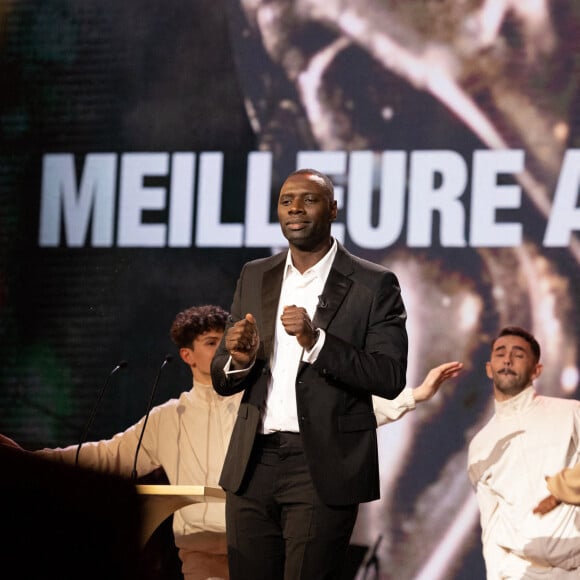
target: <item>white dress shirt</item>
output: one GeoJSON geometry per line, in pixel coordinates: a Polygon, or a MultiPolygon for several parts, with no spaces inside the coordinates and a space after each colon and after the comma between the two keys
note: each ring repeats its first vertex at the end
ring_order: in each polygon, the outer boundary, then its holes
{"type": "Polygon", "coordinates": [[[302,274],[293,265],[290,251],[288,251],[277,314],[274,347],[270,363],[272,371],[264,414],[262,432],[269,433],[276,431],[299,432],[296,401],[295,381],[300,361],[314,362],[324,342],[325,334],[321,331],[317,342],[310,351],[304,351],[295,337],[290,335],[285,331],[280,319],[284,306],[293,305],[305,308],[311,319],[313,318],[321,295],[337,251],[337,244],[335,239],[331,248],[321,260],[302,274]]]}

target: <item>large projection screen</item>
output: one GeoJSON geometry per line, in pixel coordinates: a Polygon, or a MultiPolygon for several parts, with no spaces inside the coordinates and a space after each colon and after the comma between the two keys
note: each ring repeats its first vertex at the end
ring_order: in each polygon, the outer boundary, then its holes
{"type": "MultiPolygon", "coordinates": [[[[214,302],[228,309],[240,268],[247,260],[269,255],[285,244],[274,217],[278,190],[286,174],[299,167],[315,167],[333,178],[340,211],[332,234],[356,255],[388,266],[398,274],[407,308],[410,345],[408,385],[415,386],[429,368],[446,360],[463,360],[466,370],[432,399],[399,421],[378,429],[383,498],[361,508],[352,543],[376,548],[381,579],[484,579],[477,505],[466,475],[466,449],[471,437],[493,412],[491,387],[484,370],[491,338],[502,325],[517,324],[529,328],[542,343],[545,369],[535,387],[544,394],[577,398],[580,324],[580,2],[327,0],[267,1],[8,0],[0,5],[0,194],[0,430],[30,449],[76,443],[106,376],[121,359],[129,365],[111,381],[91,428],[90,438],[108,437],[138,420],[145,411],[155,376],[167,353],[175,354],[168,332],[175,313],[189,306],[214,302]]],[[[190,387],[189,370],[176,361],[163,371],[156,404],[190,387]]]]}

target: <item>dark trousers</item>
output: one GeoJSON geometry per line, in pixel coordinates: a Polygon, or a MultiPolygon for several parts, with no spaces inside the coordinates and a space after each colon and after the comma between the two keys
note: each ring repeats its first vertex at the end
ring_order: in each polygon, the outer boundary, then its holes
{"type": "Polygon", "coordinates": [[[323,503],[317,495],[311,479],[299,434],[282,432],[271,435],[258,435],[254,448],[246,482],[238,494],[226,493],[226,530],[228,546],[228,557],[231,580],[335,580],[339,579],[358,511],[358,504],[346,506],[330,506],[323,503]]]}

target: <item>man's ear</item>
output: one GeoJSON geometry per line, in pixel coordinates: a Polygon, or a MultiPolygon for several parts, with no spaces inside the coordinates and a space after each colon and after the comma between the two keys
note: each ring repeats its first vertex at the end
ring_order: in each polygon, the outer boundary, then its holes
{"type": "Polygon", "coordinates": [[[331,214],[330,221],[333,222],[336,220],[337,216],[337,201],[335,200],[333,200],[331,208],[331,214]]]}
{"type": "Polygon", "coordinates": [[[534,380],[538,378],[541,374],[543,370],[543,364],[541,363],[536,363],[535,368],[532,374],[531,379],[534,380]]]}
{"type": "Polygon", "coordinates": [[[188,366],[192,366],[195,362],[194,358],[193,349],[183,347],[179,349],[179,355],[183,362],[187,364],[188,366]]]}
{"type": "Polygon", "coordinates": [[[491,363],[488,361],[485,366],[486,372],[486,374],[489,379],[493,379],[493,375],[491,367],[491,363]]]}

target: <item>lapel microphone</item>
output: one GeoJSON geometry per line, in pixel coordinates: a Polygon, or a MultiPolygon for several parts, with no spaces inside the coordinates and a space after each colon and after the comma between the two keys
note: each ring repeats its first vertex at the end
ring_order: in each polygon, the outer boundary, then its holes
{"type": "Polygon", "coordinates": [[[157,373],[151,393],[144,420],[143,425],[137,445],[135,453],[133,467],[131,475],[131,479],[135,481],[137,477],[137,463],[138,455],[147,423],[151,409],[152,409],[154,399],[161,372],[166,365],[174,358],[168,354],[165,357],[157,373]]]}
{"type": "Polygon", "coordinates": [[[323,309],[327,308],[328,304],[326,299],[323,294],[322,294],[318,296],[318,301],[317,308],[322,309],[323,309]]]}
{"type": "Polygon", "coordinates": [[[128,365],[127,361],[122,360],[114,367],[107,377],[104,384],[94,405],[82,436],[77,447],[75,459],[75,466],[78,466],[79,456],[82,444],[86,441],[89,430],[93,422],[96,412],[109,383],[111,377],[119,370],[127,367],[128,365]]]}

